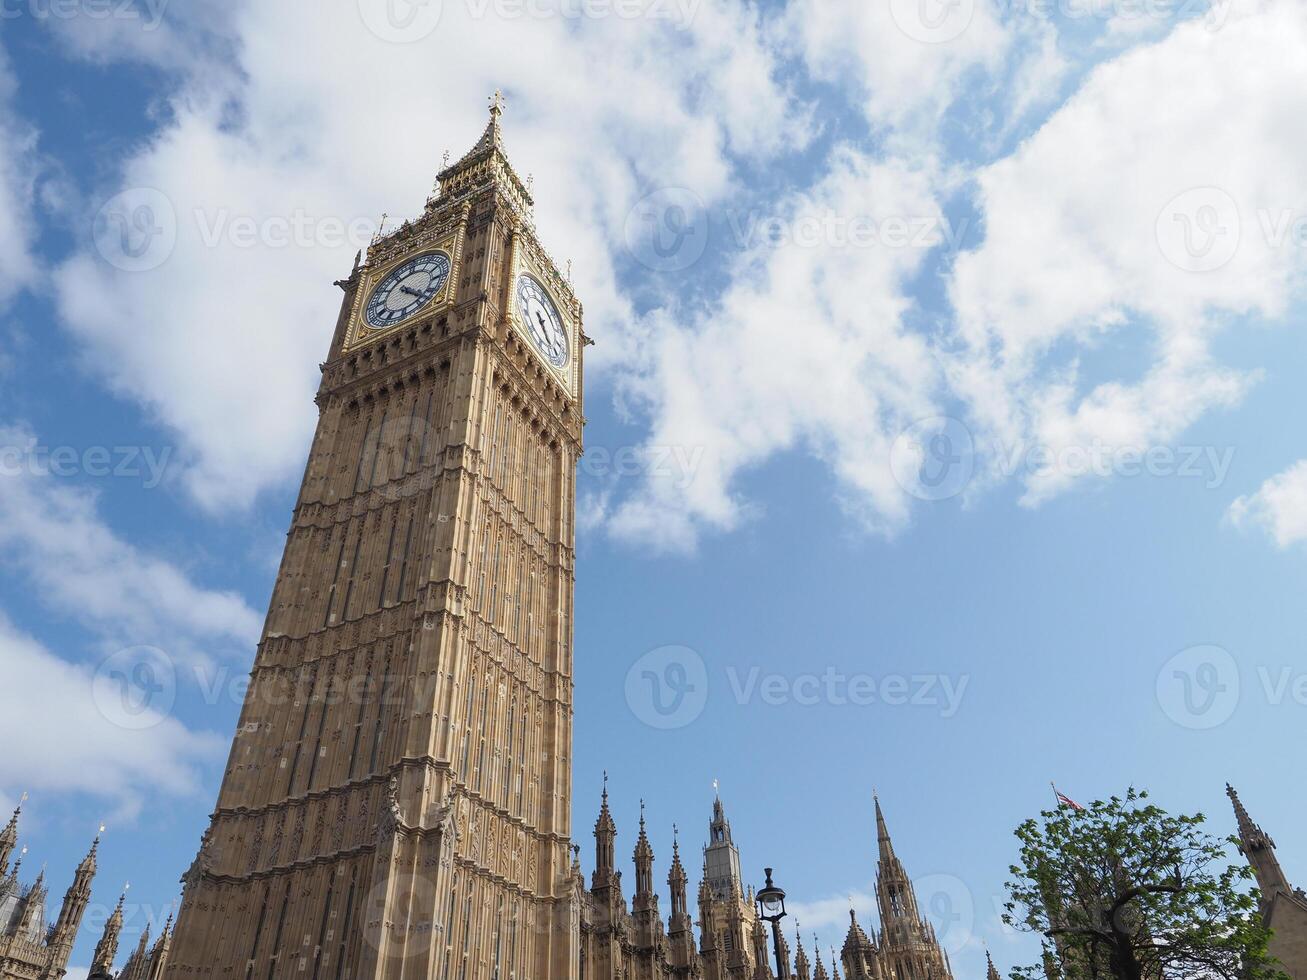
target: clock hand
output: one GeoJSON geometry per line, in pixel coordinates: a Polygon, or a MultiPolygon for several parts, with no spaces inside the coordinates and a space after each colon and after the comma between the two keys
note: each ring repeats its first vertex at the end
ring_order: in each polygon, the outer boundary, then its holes
{"type": "Polygon", "coordinates": [[[401,286],[400,291],[408,294],[417,298],[423,298],[424,294],[407,286],[401,286]]]}

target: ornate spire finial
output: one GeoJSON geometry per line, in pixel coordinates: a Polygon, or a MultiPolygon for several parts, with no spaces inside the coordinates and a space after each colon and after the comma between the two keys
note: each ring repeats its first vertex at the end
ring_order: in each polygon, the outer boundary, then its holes
{"type": "Polygon", "coordinates": [[[503,95],[502,90],[497,89],[490,100],[490,113],[492,117],[497,120],[503,113],[506,107],[506,102],[503,95]]]}
{"type": "Polygon", "coordinates": [[[451,154],[450,150],[446,148],[443,152],[442,159],[442,169],[446,169],[448,166],[451,158],[451,154]]]}

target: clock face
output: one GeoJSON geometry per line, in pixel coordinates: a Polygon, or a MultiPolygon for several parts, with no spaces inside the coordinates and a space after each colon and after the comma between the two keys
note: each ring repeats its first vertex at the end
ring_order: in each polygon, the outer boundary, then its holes
{"type": "Polygon", "coordinates": [[[569,349],[568,336],[560,315],[553,301],[538,281],[530,275],[521,275],[518,280],[516,291],[518,314],[539,351],[553,365],[560,368],[566,365],[569,359],[569,349]]]}
{"type": "Polygon", "coordinates": [[[365,311],[366,323],[375,329],[386,329],[408,319],[431,302],[444,286],[450,275],[451,259],[440,251],[413,258],[396,268],[373,290],[365,311]]]}

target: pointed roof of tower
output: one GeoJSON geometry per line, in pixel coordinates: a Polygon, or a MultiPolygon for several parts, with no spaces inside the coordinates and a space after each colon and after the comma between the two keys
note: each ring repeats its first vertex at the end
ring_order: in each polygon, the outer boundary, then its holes
{"type": "Polygon", "coordinates": [[[156,956],[162,952],[166,952],[170,945],[173,920],[173,914],[170,913],[161,932],[153,947],[152,956],[156,956]]]}
{"type": "Polygon", "coordinates": [[[78,870],[79,875],[88,873],[93,875],[97,868],[97,854],[103,832],[105,828],[101,825],[97,834],[92,843],[90,850],[79,865],[78,870]]]}
{"type": "Polygon", "coordinates": [[[1253,821],[1235,789],[1231,784],[1227,783],[1226,790],[1235,811],[1240,839],[1246,849],[1259,850],[1268,846],[1272,848],[1276,846],[1274,840],[1267,834],[1253,821]]]}
{"type": "Polygon", "coordinates": [[[674,824],[673,827],[673,854],[671,866],[669,873],[669,882],[674,875],[685,880],[686,874],[681,859],[679,851],[679,828],[674,824]]]}
{"type": "Polygon", "coordinates": [[[817,946],[817,938],[814,934],[814,944],[815,966],[813,976],[813,980],[830,980],[822,959],[819,946],[817,946]]]}
{"type": "Polygon", "coordinates": [[[831,971],[831,980],[842,980],[836,955],[834,948],[832,947],[830,951],[832,964],[831,971]]]}
{"type": "Polygon", "coordinates": [[[502,93],[497,91],[491,100],[488,123],[481,137],[471,149],[455,163],[442,169],[437,178],[441,190],[440,197],[432,199],[428,206],[433,207],[439,202],[456,195],[472,186],[484,183],[482,177],[492,179],[497,176],[505,177],[522,210],[529,211],[534,204],[529,188],[516,173],[508,159],[504,146],[501,118],[506,106],[502,93]]]}
{"type": "Polygon", "coordinates": [[[710,823],[710,848],[713,844],[732,843],[730,823],[725,814],[723,803],[720,796],[718,781],[714,780],[713,786],[715,795],[713,807],[713,814],[710,823]]]}
{"type": "Polygon", "coordinates": [[[651,862],[653,858],[653,852],[646,832],[645,803],[641,799],[640,804],[639,833],[634,854],[637,862],[646,858],[651,862]]]}
{"type": "Polygon", "coordinates": [[[1254,870],[1260,891],[1263,911],[1268,912],[1276,894],[1293,895],[1293,890],[1278,860],[1275,841],[1252,820],[1233,786],[1227,784],[1227,793],[1231,800],[1236,814],[1240,850],[1254,870]]]}
{"type": "Polygon", "coordinates": [[[880,856],[881,860],[888,861],[895,859],[892,842],[882,810],[878,795],[873,794],[880,856]]]}
{"type": "Polygon", "coordinates": [[[12,816],[2,832],[0,830],[0,843],[16,844],[18,823],[22,810],[22,802],[20,802],[13,812],[12,816]]]}
{"type": "Polygon", "coordinates": [[[796,935],[795,969],[797,975],[800,980],[810,980],[810,976],[809,972],[810,964],[802,943],[801,932],[801,928],[797,919],[795,923],[796,935]]]}
{"type": "Polygon", "coordinates": [[[987,965],[987,980],[1001,980],[1000,975],[993,961],[990,953],[987,949],[986,953],[987,965]]]}
{"type": "Polygon", "coordinates": [[[601,802],[601,807],[595,828],[596,837],[602,832],[614,835],[616,834],[616,826],[609,806],[607,773],[605,771],[601,802]]]}
{"type": "Polygon", "coordinates": [[[849,913],[851,924],[844,943],[843,950],[846,954],[853,950],[872,948],[873,944],[857,921],[855,910],[850,909],[849,913]]]}

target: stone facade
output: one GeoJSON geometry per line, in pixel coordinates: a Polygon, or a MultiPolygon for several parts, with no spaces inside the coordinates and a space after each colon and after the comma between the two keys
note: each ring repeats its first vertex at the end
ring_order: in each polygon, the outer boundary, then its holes
{"type": "Polygon", "coordinates": [[[1241,851],[1249,862],[1256,876],[1263,920],[1272,931],[1270,952],[1280,963],[1282,969],[1294,980],[1307,980],[1307,894],[1302,889],[1291,886],[1279,863],[1274,840],[1254,823],[1233,787],[1227,786],[1227,792],[1234,806],[1241,851]]]}
{"type": "Polygon", "coordinates": [[[0,980],[58,980],[63,977],[91,894],[91,885],[95,876],[99,837],[95,839],[89,852],[79,865],[60,907],[58,918],[52,924],[46,920],[48,893],[43,870],[31,885],[22,885],[20,874],[24,851],[15,860],[21,805],[0,834],[0,980]]]}
{"type": "Polygon", "coordinates": [[[498,98],[484,136],[466,156],[444,171],[421,216],[376,239],[341,286],[345,295],[317,397],[320,417],[216,808],[185,886],[165,976],[372,980],[410,978],[576,980],[580,899],[572,876],[570,831],[575,474],[582,443],[582,306],[535,236],[532,197],[503,152],[498,98]]]}

